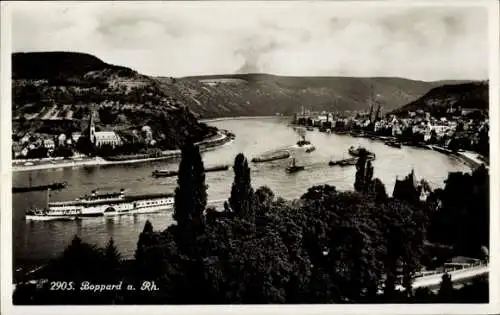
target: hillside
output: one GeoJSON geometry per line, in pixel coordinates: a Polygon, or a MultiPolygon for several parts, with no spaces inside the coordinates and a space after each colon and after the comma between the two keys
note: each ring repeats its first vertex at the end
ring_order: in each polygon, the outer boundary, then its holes
{"type": "Polygon", "coordinates": [[[206,118],[226,116],[238,116],[273,115],[278,112],[289,115],[296,111],[299,106],[303,105],[314,110],[367,110],[371,85],[373,95],[379,95],[377,99],[382,105],[385,112],[394,109],[417,99],[434,87],[439,86],[443,82],[427,82],[385,77],[369,78],[339,77],[296,77],[278,76],[266,74],[237,74],[233,75],[221,75],[175,78],[158,77],[154,78],[159,84],[159,88],[166,93],[182,101],[193,111],[201,117],[206,118]]]}
{"type": "Polygon", "coordinates": [[[489,85],[487,81],[481,81],[479,82],[472,82],[456,84],[448,84],[433,88],[423,96],[412,102],[402,107],[395,110],[394,113],[402,113],[410,111],[414,111],[421,109],[432,112],[438,110],[446,109],[450,107],[473,108],[488,110],[489,104],[489,85]]]}
{"type": "Polygon", "coordinates": [[[108,64],[93,56],[86,54],[66,52],[16,53],[12,55],[12,90],[13,94],[12,111],[14,134],[22,135],[27,132],[53,134],[81,131],[86,126],[92,108],[98,113],[97,120],[99,129],[112,129],[127,134],[132,134],[146,125],[152,127],[153,137],[161,142],[165,148],[178,148],[189,135],[196,141],[213,134],[214,129],[198,122],[196,118],[185,106],[171,98],[156,86],[155,81],[128,68],[108,64]]]}

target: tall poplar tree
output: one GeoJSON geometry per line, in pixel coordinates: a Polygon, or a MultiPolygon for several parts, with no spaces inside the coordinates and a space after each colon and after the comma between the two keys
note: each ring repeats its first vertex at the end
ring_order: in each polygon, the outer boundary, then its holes
{"type": "Polygon", "coordinates": [[[178,179],[177,181],[178,185],[175,191],[174,213],[173,217],[177,222],[180,227],[184,227],[188,222],[194,220],[200,222],[207,204],[207,187],[205,183],[205,173],[202,158],[198,147],[194,145],[192,141],[187,141],[181,152],[181,161],[179,167],[178,179]]]}
{"type": "Polygon", "coordinates": [[[356,164],[356,170],[354,187],[357,192],[367,193],[371,185],[373,174],[373,167],[368,159],[368,153],[366,150],[362,149],[360,152],[358,160],[356,164]]]}
{"type": "Polygon", "coordinates": [[[232,210],[235,214],[243,217],[250,218],[253,214],[252,204],[254,192],[251,183],[250,169],[246,157],[241,153],[236,156],[233,168],[235,176],[234,177],[234,181],[232,185],[231,194],[229,200],[229,204],[232,210]]]}

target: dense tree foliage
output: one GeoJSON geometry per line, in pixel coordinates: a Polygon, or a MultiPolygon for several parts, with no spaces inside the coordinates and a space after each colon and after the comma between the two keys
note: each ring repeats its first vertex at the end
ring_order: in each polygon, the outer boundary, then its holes
{"type": "Polygon", "coordinates": [[[174,218],[182,229],[190,220],[201,221],[207,202],[207,194],[206,189],[204,167],[199,148],[189,141],[183,147],[181,154],[181,160],[179,165],[178,186],[175,192],[174,218]]]}
{"type": "Polygon", "coordinates": [[[229,199],[229,204],[233,212],[242,217],[244,217],[250,220],[254,214],[252,213],[253,207],[252,203],[254,199],[253,196],[253,189],[251,185],[250,170],[248,166],[248,162],[244,155],[240,153],[236,156],[233,168],[235,176],[231,191],[231,195],[229,199]]]}
{"type": "Polygon", "coordinates": [[[429,230],[429,237],[433,241],[454,246],[456,253],[476,257],[480,255],[482,246],[488,247],[489,243],[489,178],[488,171],[483,165],[472,172],[472,174],[467,173],[455,172],[449,173],[444,189],[439,189],[433,192],[430,198],[434,207],[431,223],[429,230]]]}
{"type": "Polygon", "coordinates": [[[366,193],[369,191],[372,183],[373,172],[373,168],[370,161],[368,159],[368,153],[365,149],[361,148],[359,153],[359,157],[356,164],[356,170],[354,186],[355,190],[359,192],[366,193]]]}

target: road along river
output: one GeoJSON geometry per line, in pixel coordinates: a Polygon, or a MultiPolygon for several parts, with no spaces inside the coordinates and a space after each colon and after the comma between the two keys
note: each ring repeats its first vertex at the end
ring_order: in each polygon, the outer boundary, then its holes
{"type": "MultiPolygon", "coordinates": [[[[407,175],[413,167],[418,178],[425,178],[433,188],[441,186],[449,171],[469,171],[468,167],[458,159],[433,151],[405,146],[400,149],[389,147],[378,141],[347,136],[307,131],[306,136],[316,147],[316,151],[308,153],[291,149],[298,163],[306,165],[306,170],[293,174],[287,174],[284,169],[288,164],[289,160],[280,160],[269,163],[251,164],[253,187],[267,185],[279,196],[287,198],[299,198],[311,185],[328,184],[336,186],[340,190],[353,190],[355,167],[328,167],[328,160],[348,157],[347,150],[351,145],[361,145],[376,153],[377,158],[374,162],[374,175],[383,181],[390,195],[397,176],[402,177],[407,175]]],[[[32,192],[13,195],[13,233],[14,267],[24,262],[42,261],[58,256],[69,243],[74,235],[78,234],[84,241],[104,246],[111,236],[124,258],[133,257],[138,238],[146,220],[150,220],[155,229],[164,229],[173,222],[172,213],[133,215],[128,216],[87,218],[75,221],[30,222],[24,220],[24,211],[31,206],[43,206],[46,201],[46,192],[32,192]]],[[[177,178],[154,178],[150,175],[154,169],[178,169],[178,161],[155,161],[133,164],[89,166],[74,168],[58,168],[13,173],[13,186],[27,186],[31,174],[33,185],[55,182],[68,182],[67,188],[59,192],[52,192],[51,200],[72,200],[95,189],[102,191],[117,191],[122,188],[134,194],[166,192],[174,192],[177,178]]],[[[281,118],[267,119],[241,119],[212,121],[211,125],[233,132],[236,136],[235,141],[202,155],[206,166],[218,164],[232,164],[236,155],[241,151],[250,159],[265,152],[294,145],[300,137],[288,124],[289,120],[281,118]]],[[[234,173],[230,170],[222,172],[207,173],[208,197],[220,205],[222,200],[228,198],[234,173]]]]}

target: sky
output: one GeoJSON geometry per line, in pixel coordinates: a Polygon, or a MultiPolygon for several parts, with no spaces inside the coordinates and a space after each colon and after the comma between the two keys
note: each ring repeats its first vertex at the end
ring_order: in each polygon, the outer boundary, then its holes
{"type": "Polygon", "coordinates": [[[41,51],[72,51],[90,53],[106,62],[131,68],[147,75],[180,77],[198,75],[244,73],[269,73],[279,75],[310,76],[355,76],[359,77],[390,76],[429,81],[449,79],[488,79],[488,19],[487,8],[479,6],[460,7],[432,6],[409,7],[401,4],[389,4],[326,2],[196,2],[184,2],[118,3],[96,2],[92,3],[32,2],[11,4],[12,50],[16,52],[41,51]]]}

